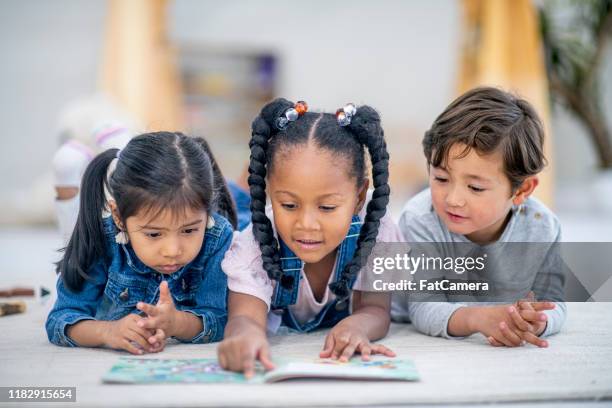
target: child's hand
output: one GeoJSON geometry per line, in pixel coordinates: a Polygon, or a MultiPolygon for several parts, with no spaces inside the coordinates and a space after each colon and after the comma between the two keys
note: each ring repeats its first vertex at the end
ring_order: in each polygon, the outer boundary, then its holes
{"type": "Polygon", "coordinates": [[[553,310],[556,306],[554,302],[518,301],[517,305],[521,317],[531,325],[533,329],[532,333],[536,336],[542,335],[547,326],[547,315],[542,311],[547,310],[553,310]]]}
{"type": "MultiPolygon", "coordinates": [[[[523,340],[539,347],[548,347],[548,342],[537,337],[546,329],[547,316],[542,310],[552,310],[556,305],[552,302],[536,302],[534,296],[533,292],[530,292],[529,298],[517,302],[516,306],[508,306],[507,311],[515,325],[519,330],[518,334],[523,340]]],[[[503,346],[503,344],[493,337],[488,337],[489,343],[494,346],[503,346]]]]}
{"type": "Polygon", "coordinates": [[[509,313],[509,308],[514,308],[514,306],[508,305],[501,305],[497,306],[485,306],[477,308],[472,316],[473,326],[475,331],[479,332],[485,336],[491,345],[498,345],[502,346],[515,347],[523,345],[523,341],[522,332],[514,321],[512,313],[509,313]]]}
{"type": "Polygon", "coordinates": [[[353,326],[349,323],[339,323],[329,332],[326,338],[324,347],[319,356],[325,358],[339,359],[341,361],[346,362],[358,351],[361,355],[363,361],[368,361],[371,354],[382,354],[389,357],[395,357],[395,353],[383,345],[379,344],[372,344],[366,334],[358,328],[353,326]]]}
{"type": "Polygon", "coordinates": [[[154,334],[147,339],[152,348],[150,352],[154,353],[161,352],[165,348],[166,342],[167,337],[162,329],[156,329],[154,334]]]}
{"type": "Polygon", "coordinates": [[[142,318],[135,314],[129,314],[120,320],[108,322],[108,329],[104,333],[103,343],[106,347],[125,350],[133,354],[142,355],[144,351],[155,352],[156,349],[147,341],[154,333],[150,330],[141,327],[137,324],[142,318]]]}
{"type": "Polygon", "coordinates": [[[220,366],[224,369],[239,372],[243,372],[247,378],[251,378],[255,373],[255,365],[256,359],[260,361],[266,370],[270,370],[275,367],[270,357],[269,344],[265,332],[260,328],[245,321],[240,333],[225,338],[219,345],[217,351],[220,366]]]}
{"type": "Polygon", "coordinates": [[[155,306],[142,302],[137,303],[137,308],[143,312],[146,313],[147,317],[141,319],[138,323],[139,327],[152,330],[156,333],[157,338],[162,337],[155,331],[159,329],[168,337],[174,336],[176,332],[177,310],[175,306],[166,281],[162,281],[160,285],[160,294],[158,302],[155,306]]]}

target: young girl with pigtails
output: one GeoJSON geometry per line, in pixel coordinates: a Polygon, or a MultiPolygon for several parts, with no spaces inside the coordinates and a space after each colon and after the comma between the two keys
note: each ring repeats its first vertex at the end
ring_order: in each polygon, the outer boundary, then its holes
{"type": "Polygon", "coordinates": [[[139,354],[161,351],[168,336],[186,342],[211,342],[221,340],[227,319],[226,307],[227,279],[220,266],[224,253],[229,247],[236,222],[236,213],[226,185],[207,143],[202,139],[169,132],[158,132],[136,136],[121,150],[109,149],[95,157],[88,166],[82,180],[79,212],[76,225],[62,259],[58,264],[57,300],[47,319],[46,326],[48,338],[52,343],[63,346],[107,347],[139,354]]]}
{"type": "Polygon", "coordinates": [[[386,214],[390,191],[388,184],[388,154],[379,116],[372,107],[349,104],[335,114],[307,112],[307,103],[277,99],[264,107],[252,126],[250,171],[249,183],[252,202],[252,225],[236,236],[222,263],[222,269],[228,275],[229,299],[229,318],[224,341],[217,347],[220,366],[235,371],[242,371],[248,376],[253,375],[255,360],[259,360],[268,369],[272,368],[266,331],[275,332],[281,324],[300,333],[332,326],[319,357],[347,360],[355,353],[360,353],[365,361],[374,352],[394,357],[393,352],[384,346],[371,342],[386,336],[389,326],[390,293],[373,292],[359,272],[376,241],[395,242],[402,240],[399,229],[386,214]],[[371,156],[374,190],[365,210],[369,183],[365,158],[365,147],[371,156]],[[268,196],[272,206],[265,206],[268,196]]]}

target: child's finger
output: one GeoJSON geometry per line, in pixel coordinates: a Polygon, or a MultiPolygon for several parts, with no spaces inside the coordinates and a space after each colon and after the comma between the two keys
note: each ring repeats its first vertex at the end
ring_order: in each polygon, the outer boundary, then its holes
{"type": "Polygon", "coordinates": [[[351,337],[350,333],[342,333],[333,337],[335,337],[335,342],[337,347],[339,347],[343,349],[351,342],[351,337]]]}
{"type": "Polygon", "coordinates": [[[334,343],[335,343],[333,349],[331,357],[333,359],[338,359],[345,348],[350,342],[350,335],[346,334],[344,334],[339,336],[335,336],[334,343]]]}
{"type": "Polygon", "coordinates": [[[157,353],[162,351],[161,346],[159,344],[155,344],[149,349],[149,353],[157,353]]]}
{"type": "Polygon", "coordinates": [[[533,327],[527,322],[522,318],[515,307],[512,306],[508,308],[508,311],[514,323],[520,330],[525,331],[533,331],[533,327]]]}
{"type": "Polygon", "coordinates": [[[166,338],[165,333],[162,329],[156,329],[155,334],[149,337],[148,340],[151,344],[159,343],[163,342],[166,338]]]}
{"type": "Polygon", "coordinates": [[[388,357],[395,357],[396,353],[387,347],[381,344],[374,344],[371,346],[373,354],[379,354],[384,355],[388,357]]]}
{"type": "Polygon", "coordinates": [[[266,370],[271,370],[275,368],[275,366],[271,359],[269,348],[268,346],[265,346],[260,349],[259,355],[259,359],[262,364],[266,370]]]}
{"type": "Polygon", "coordinates": [[[152,330],[142,327],[139,323],[139,321],[144,319],[139,318],[138,320],[128,326],[129,330],[135,331],[137,333],[146,339],[154,334],[154,330],[152,330]]]}
{"type": "Polygon", "coordinates": [[[362,344],[359,351],[360,351],[362,361],[368,361],[371,359],[371,355],[372,351],[370,346],[370,342],[362,344]]]}
{"type": "Polygon", "coordinates": [[[148,304],[144,302],[138,302],[136,306],[138,310],[140,310],[145,313],[149,316],[155,316],[159,313],[158,312],[157,308],[153,305],[148,304]]]}
{"type": "Polygon", "coordinates": [[[545,313],[532,310],[521,310],[519,313],[524,320],[534,323],[541,323],[546,321],[547,317],[545,313]]]}
{"type": "Polygon", "coordinates": [[[522,344],[522,339],[512,331],[509,327],[506,322],[500,322],[499,327],[503,335],[507,341],[509,341],[510,345],[515,347],[523,345],[522,344]]]}
{"type": "Polygon", "coordinates": [[[556,306],[554,302],[536,302],[531,304],[534,310],[539,311],[549,310],[553,310],[556,306]]]}
{"type": "Polygon", "coordinates": [[[223,369],[227,369],[229,368],[227,362],[227,360],[224,354],[222,353],[218,353],[218,358],[219,366],[223,369]]]}
{"type": "Polygon", "coordinates": [[[165,340],[160,341],[162,342],[154,343],[151,352],[155,353],[160,352],[165,348],[166,342],[165,340]]]}
{"type": "Polygon", "coordinates": [[[532,333],[524,333],[523,337],[528,343],[532,344],[541,348],[545,348],[548,347],[548,342],[544,340],[541,339],[532,333]]]}
{"type": "Polygon", "coordinates": [[[149,317],[147,318],[142,319],[137,323],[138,327],[144,328],[142,329],[156,330],[156,328],[160,326],[160,323],[158,318],[149,317]]]}
{"type": "Polygon", "coordinates": [[[341,354],[339,360],[343,362],[348,362],[355,352],[360,343],[354,342],[350,342],[344,349],[341,354]]]}
{"type": "Polygon", "coordinates": [[[320,358],[328,358],[330,357],[334,347],[334,340],[333,336],[328,334],[325,340],[325,343],[323,349],[320,353],[320,358]]]}
{"type": "Polygon", "coordinates": [[[121,348],[127,351],[132,354],[138,355],[142,355],[144,352],[143,350],[135,346],[127,339],[125,338],[121,340],[121,348]]]}
{"type": "Polygon", "coordinates": [[[517,308],[520,310],[533,310],[532,303],[532,302],[525,300],[521,300],[517,302],[517,308]]]}
{"type": "Polygon", "coordinates": [[[501,331],[495,335],[495,340],[500,343],[504,346],[509,347],[514,347],[514,345],[506,338],[504,334],[501,331]]]}
{"type": "Polygon", "coordinates": [[[162,281],[159,286],[160,290],[160,296],[158,302],[158,304],[171,303],[173,303],[167,281],[162,281]]]}
{"type": "Polygon", "coordinates": [[[249,347],[242,356],[241,361],[241,366],[240,368],[243,372],[246,378],[250,378],[254,376],[255,372],[255,354],[249,347]]]}
{"type": "Polygon", "coordinates": [[[490,345],[494,347],[502,347],[505,345],[494,338],[495,337],[490,336],[487,339],[490,345]]]}
{"type": "Polygon", "coordinates": [[[238,372],[243,372],[242,358],[243,356],[241,353],[241,347],[235,344],[233,344],[224,348],[224,351],[219,350],[220,361],[224,363],[224,368],[231,371],[238,372]]]}
{"type": "Polygon", "coordinates": [[[147,351],[151,349],[151,345],[147,342],[147,337],[142,335],[141,333],[137,332],[132,329],[131,329],[126,333],[126,337],[139,345],[142,349],[147,350],[147,351]]]}
{"type": "Polygon", "coordinates": [[[535,292],[532,290],[533,291],[529,291],[528,295],[526,300],[529,302],[535,302],[536,300],[535,292]]]}

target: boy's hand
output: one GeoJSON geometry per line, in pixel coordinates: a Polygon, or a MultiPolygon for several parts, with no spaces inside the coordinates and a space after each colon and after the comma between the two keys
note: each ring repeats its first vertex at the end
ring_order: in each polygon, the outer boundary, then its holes
{"type": "Polygon", "coordinates": [[[135,314],[129,314],[118,321],[108,321],[108,330],[104,331],[103,343],[106,347],[125,350],[133,354],[140,355],[145,351],[152,352],[160,351],[150,344],[148,340],[155,332],[139,326],[138,323],[142,318],[135,314]]]}
{"type": "Polygon", "coordinates": [[[165,336],[170,337],[175,336],[177,332],[176,324],[178,311],[176,309],[166,281],[162,281],[160,285],[160,294],[158,302],[155,306],[142,302],[137,303],[137,308],[143,312],[148,316],[141,319],[138,323],[139,327],[151,330],[153,330],[158,339],[162,336],[156,332],[159,328],[165,336]]]}
{"type": "Polygon", "coordinates": [[[488,339],[490,344],[504,346],[515,347],[523,345],[523,339],[521,336],[521,332],[514,320],[512,314],[508,312],[509,308],[514,306],[504,305],[497,306],[485,306],[476,308],[471,318],[473,330],[482,333],[488,339]]]}
{"type": "MultiPolygon", "coordinates": [[[[509,306],[507,310],[515,325],[519,330],[518,334],[524,340],[539,347],[548,347],[548,342],[537,337],[545,330],[547,322],[547,315],[541,311],[547,310],[551,310],[555,308],[554,302],[539,302],[535,301],[535,296],[531,291],[528,298],[518,301],[515,306],[509,306]]],[[[505,345],[493,337],[488,337],[489,343],[494,346],[501,346],[505,345]]]]}
{"type": "Polygon", "coordinates": [[[269,345],[266,334],[261,328],[247,321],[243,321],[240,333],[225,338],[219,345],[217,349],[218,358],[220,366],[224,369],[239,372],[244,372],[245,377],[250,378],[255,374],[255,364],[256,360],[260,361],[266,370],[270,370],[275,367],[270,357],[269,345]]]}
{"type": "Polygon", "coordinates": [[[556,306],[554,302],[539,302],[519,301],[517,306],[521,317],[533,326],[533,333],[537,336],[541,335],[547,327],[547,315],[542,311],[547,310],[553,310],[556,306]]]}
{"type": "Polygon", "coordinates": [[[390,357],[395,357],[395,353],[383,345],[379,344],[372,344],[367,336],[363,331],[349,323],[341,322],[336,325],[326,336],[324,347],[319,356],[325,358],[339,359],[341,361],[346,362],[357,352],[361,354],[363,361],[368,361],[371,354],[381,354],[390,357]]]}

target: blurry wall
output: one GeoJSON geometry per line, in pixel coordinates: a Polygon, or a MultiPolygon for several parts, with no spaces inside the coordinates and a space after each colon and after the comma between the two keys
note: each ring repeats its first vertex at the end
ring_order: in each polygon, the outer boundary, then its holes
{"type": "MultiPolygon", "coordinates": [[[[192,0],[175,0],[170,6],[169,37],[174,43],[233,48],[252,48],[275,52],[279,60],[279,94],[294,99],[302,98],[308,101],[313,109],[332,111],[349,101],[371,104],[381,112],[392,155],[395,210],[411,192],[405,181],[424,176],[425,169],[420,144],[423,132],[455,95],[460,21],[458,4],[451,0],[439,0],[424,2],[386,1],[382,3],[363,1],[315,1],[296,3],[274,0],[264,2],[192,0]]],[[[96,89],[102,47],[106,2],[102,0],[56,0],[52,2],[40,0],[5,0],[0,3],[0,46],[3,62],[0,66],[0,119],[3,126],[0,138],[0,158],[3,170],[0,174],[0,204],[5,212],[11,211],[18,196],[37,213],[51,215],[53,197],[49,172],[51,158],[57,145],[57,121],[60,110],[70,101],[93,93],[96,89]],[[36,182],[42,192],[31,199],[29,193],[36,182]]],[[[557,180],[564,183],[577,182],[593,176],[595,159],[585,131],[561,110],[552,111],[558,164],[557,180]]],[[[612,82],[603,80],[606,106],[612,107],[612,82]]],[[[611,58],[609,54],[602,78],[612,78],[611,58]]],[[[207,135],[214,146],[220,146],[213,135],[207,135]]],[[[245,128],[245,144],[249,134],[245,128]]]]}
{"type": "Polygon", "coordinates": [[[97,71],[102,48],[102,39],[106,5],[105,0],[59,0],[55,1],[33,0],[5,0],[0,3],[0,53],[2,60],[0,67],[0,117],[1,129],[0,160],[3,170],[0,174],[1,197],[5,198],[7,194],[26,187],[50,168],[51,158],[57,146],[57,122],[60,111],[69,102],[77,98],[92,94],[96,89],[97,71]]]}
{"type": "MultiPolygon", "coordinates": [[[[260,2],[237,1],[222,3],[216,1],[174,0],[171,25],[172,39],[177,43],[197,43],[220,47],[271,50],[279,59],[279,94],[293,100],[305,99],[312,108],[332,112],[350,100],[357,104],[367,103],[380,111],[392,158],[391,182],[394,192],[392,204],[397,208],[402,200],[420,187],[401,182],[424,177],[426,169],[420,146],[421,135],[454,95],[460,9],[455,1],[441,0],[426,2],[386,1],[382,3],[358,0],[347,3],[343,1],[314,1],[290,4],[279,0],[260,2]]],[[[244,158],[248,157],[246,146],[249,129],[245,128],[244,158]]]]}
{"type": "Polygon", "coordinates": [[[360,0],[348,2],[323,0],[289,4],[285,1],[275,0],[263,2],[236,1],[225,3],[207,0],[174,0],[171,27],[172,38],[178,42],[198,42],[230,47],[244,46],[276,49],[281,61],[281,93],[292,98],[302,97],[316,107],[333,110],[350,100],[369,103],[381,110],[388,125],[410,124],[420,127],[428,126],[428,116],[442,108],[453,93],[459,11],[456,2],[445,0],[423,2],[387,1],[382,3],[360,0]]]}

